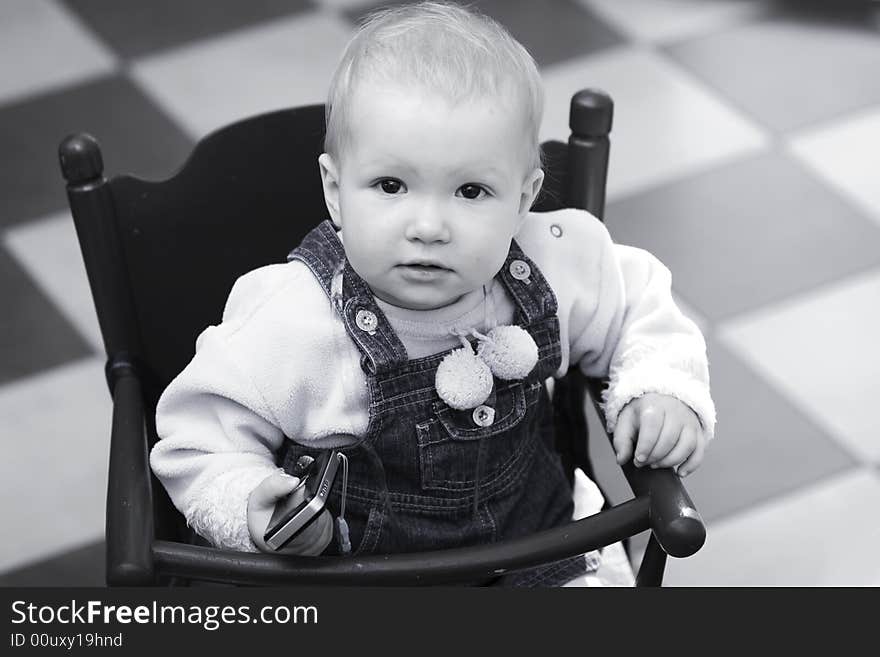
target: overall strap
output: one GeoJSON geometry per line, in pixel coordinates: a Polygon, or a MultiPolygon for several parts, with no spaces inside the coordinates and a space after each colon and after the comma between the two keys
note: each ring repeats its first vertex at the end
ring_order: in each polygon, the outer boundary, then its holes
{"type": "Polygon", "coordinates": [[[408,356],[405,348],[376,302],[370,288],[352,268],[345,255],[344,248],[337,235],[334,226],[329,220],[325,220],[309,233],[288,256],[288,261],[299,260],[308,267],[319,282],[344,323],[348,334],[361,352],[361,366],[368,375],[385,373],[407,362],[408,356]]]}
{"type": "Polygon", "coordinates": [[[516,240],[512,240],[508,255],[499,275],[508,292],[517,305],[517,316],[514,322],[520,325],[532,324],[555,316],[558,308],[557,300],[552,289],[535,263],[525,255],[516,240]]]}
{"type": "Polygon", "coordinates": [[[288,254],[287,261],[300,260],[309,267],[329,298],[331,291],[331,287],[334,275],[345,260],[345,252],[335,233],[334,225],[328,220],[324,220],[304,237],[300,244],[288,254]]]}

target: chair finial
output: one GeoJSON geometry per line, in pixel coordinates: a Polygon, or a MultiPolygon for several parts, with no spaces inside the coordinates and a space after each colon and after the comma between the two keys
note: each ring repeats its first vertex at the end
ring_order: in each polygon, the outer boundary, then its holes
{"type": "Polygon", "coordinates": [[[583,89],[573,96],[570,109],[570,129],[577,136],[586,138],[607,137],[611,130],[613,115],[613,101],[608,95],[601,91],[590,89],[583,89]]]}
{"type": "Polygon", "coordinates": [[[103,162],[99,144],[94,137],[86,133],[79,133],[66,137],[59,146],[59,156],[62,173],[69,184],[81,184],[100,177],[103,172],[103,162]]]}

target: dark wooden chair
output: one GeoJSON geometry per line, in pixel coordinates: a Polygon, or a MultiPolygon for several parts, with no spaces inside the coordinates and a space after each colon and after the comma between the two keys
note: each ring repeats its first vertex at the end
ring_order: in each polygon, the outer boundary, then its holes
{"type": "MultiPolygon", "coordinates": [[[[487,578],[500,569],[515,570],[590,551],[650,529],[652,533],[637,578],[637,585],[661,585],[667,553],[682,558],[696,552],[705,540],[705,527],[674,471],[622,467],[635,498],[577,522],[525,538],[474,547],[399,555],[340,558],[237,553],[194,544],[184,521],[150,471],[147,452],[157,440],[154,413],[159,394],[193,356],[196,336],[208,325],[218,323],[229,290],[240,275],[264,264],[284,261],[289,250],[326,215],[316,158],[323,148],[324,106],[314,105],[268,113],[232,124],[203,138],[182,168],[169,179],[154,183],[126,175],[105,177],[99,143],[87,133],[68,136],[60,145],[61,166],[106,349],[106,378],[114,401],[107,501],[107,580],[109,585],[148,585],[208,581],[241,584],[446,584],[487,578]]],[[[547,174],[535,211],[578,206],[602,218],[613,106],[609,96],[587,89],[572,97],[569,141],[543,143],[547,174]]],[[[568,469],[579,466],[592,475],[586,448],[585,396],[589,390],[596,401],[603,382],[588,381],[575,368],[554,386],[554,405],[559,446],[568,469]]]]}

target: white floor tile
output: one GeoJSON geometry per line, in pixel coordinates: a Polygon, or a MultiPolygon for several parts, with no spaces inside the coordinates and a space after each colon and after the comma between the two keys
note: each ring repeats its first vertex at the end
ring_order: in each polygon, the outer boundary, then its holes
{"type": "Polygon", "coordinates": [[[541,139],[567,139],[569,106],[572,94],[585,87],[599,88],[610,94],[615,103],[607,193],[609,201],[750,153],[766,147],[767,137],[758,128],[662,56],[647,50],[619,48],[601,54],[572,61],[545,69],[543,73],[547,92],[547,106],[541,133],[541,139]]]}
{"type": "Polygon", "coordinates": [[[840,192],[858,205],[880,223],[880,107],[874,107],[867,111],[813,130],[806,131],[792,138],[789,145],[792,152],[840,192]]]}
{"type": "Polygon", "coordinates": [[[8,230],[4,237],[4,245],[13,255],[44,292],[95,349],[96,353],[104,353],[104,347],[88,282],[72,219],[67,211],[40,220],[25,223],[8,230]]]}
{"type": "Polygon", "coordinates": [[[706,544],[698,553],[688,559],[669,559],[664,586],[880,586],[880,525],[877,514],[880,503],[880,479],[876,470],[860,469],[836,476],[737,516],[708,525],[706,544]]]}
{"type": "Polygon", "coordinates": [[[112,406],[105,384],[102,358],[82,360],[0,388],[0,440],[3,444],[3,457],[0,462],[0,515],[3,519],[3,539],[0,543],[0,573],[103,537],[109,446],[112,406]]]}
{"type": "Polygon", "coordinates": [[[75,83],[86,78],[111,72],[116,66],[115,56],[69,12],[51,0],[4,0],[0,5],[0,42],[2,49],[0,60],[0,102],[9,102],[28,95],[75,83]]]}
{"type": "Polygon", "coordinates": [[[880,351],[877,340],[880,329],[880,270],[873,270],[762,311],[735,319],[720,326],[719,335],[728,345],[799,407],[803,413],[821,424],[855,456],[869,462],[880,463],[880,425],[877,420],[877,400],[880,396],[880,351]]]}
{"type": "Polygon", "coordinates": [[[631,38],[649,42],[667,41],[701,35],[759,14],[765,10],[765,4],[753,1],[733,0],[721,0],[710,2],[703,0],[578,0],[581,4],[593,10],[631,38]]]}
{"type": "Polygon", "coordinates": [[[149,95],[196,139],[234,120],[281,108],[325,101],[330,79],[341,52],[351,35],[352,28],[346,21],[330,12],[316,11],[193,44],[139,60],[132,66],[132,76],[149,95]]]}

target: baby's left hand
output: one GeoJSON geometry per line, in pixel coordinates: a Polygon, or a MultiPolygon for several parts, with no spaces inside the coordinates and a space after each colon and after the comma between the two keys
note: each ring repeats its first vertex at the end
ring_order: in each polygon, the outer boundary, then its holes
{"type": "Polygon", "coordinates": [[[701,463],[705,449],[705,438],[698,418],[691,408],[672,396],[656,393],[647,393],[630,401],[620,412],[612,440],[619,464],[623,464],[633,456],[633,446],[635,442],[635,453],[634,464],[638,467],[649,465],[654,468],[677,467],[678,474],[683,477],[694,471],[701,463]]]}

